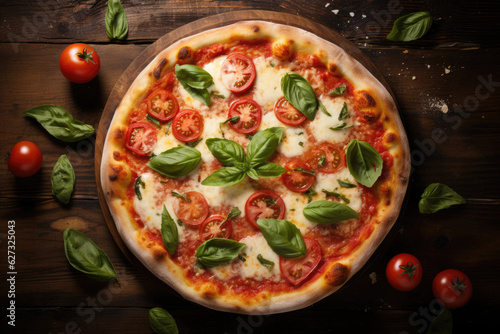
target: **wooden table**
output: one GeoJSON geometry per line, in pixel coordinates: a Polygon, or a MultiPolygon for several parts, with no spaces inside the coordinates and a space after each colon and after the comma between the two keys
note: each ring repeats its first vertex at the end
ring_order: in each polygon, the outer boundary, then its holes
{"type": "Polygon", "coordinates": [[[123,0],[130,28],[127,41],[111,43],[107,40],[104,23],[106,1],[0,1],[0,54],[2,61],[0,87],[1,125],[1,152],[5,158],[15,143],[22,140],[34,141],[41,149],[45,158],[41,171],[31,178],[17,179],[9,173],[6,162],[0,165],[1,192],[0,207],[2,226],[0,230],[2,327],[13,333],[149,333],[148,310],[156,306],[164,307],[175,317],[181,333],[322,333],[326,332],[423,333],[427,325],[432,301],[431,283],[434,275],[447,268],[460,269],[469,275],[474,285],[474,295],[468,306],[453,311],[455,333],[479,332],[491,325],[500,308],[500,223],[499,141],[500,137],[500,37],[500,7],[498,1],[339,1],[276,1],[169,1],[123,0]],[[396,95],[410,140],[414,168],[406,207],[392,232],[365,267],[339,292],[304,310],[263,317],[253,317],[213,311],[185,301],[162,284],[130,263],[117,246],[105,223],[98,200],[94,168],[94,137],[74,144],[66,144],[51,137],[34,120],[22,117],[22,111],[41,104],[57,104],[67,109],[78,119],[97,127],[106,101],[118,77],[137,56],[159,37],[185,24],[210,15],[245,9],[274,10],[306,18],[336,30],[362,50],[380,70],[396,95]],[[120,285],[94,282],[70,267],[64,255],[62,233],[67,226],[82,231],[108,253],[120,277],[120,285]],[[75,42],[90,43],[97,51],[103,63],[98,78],[87,84],[71,84],[59,73],[58,58],[65,46],[75,42]],[[401,252],[409,252],[421,259],[424,270],[422,282],[416,290],[404,293],[390,287],[385,277],[385,265],[392,256],[401,252]],[[419,10],[429,10],[435,18],[431,31],[417,42],[395,43],[385,39],[396,17],[419,10]],[[429,215],[419,214],[417,206],[422,190],[433,181],[447,184],[466,198],[467,204],[429,215]],[[50,176],[53,165],[61,154],[68,154],[75,169],[77,181],[71,204],[62,206],[51,195],[50,176]],[[7,326],[6,311],[8,304],[7,232],[9,219],[15,221],[16,251],[15,304],[16,327],[7,326]],[[376,273],[376,283],[368,276],[376,273]],[[436,136],[441,129],[446,136],[436,136]]]}

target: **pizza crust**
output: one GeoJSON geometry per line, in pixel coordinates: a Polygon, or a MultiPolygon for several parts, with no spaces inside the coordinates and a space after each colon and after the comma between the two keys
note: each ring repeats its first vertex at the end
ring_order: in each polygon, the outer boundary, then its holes
{"type": "Polygon", "coordinates": [[[101,180],[106,200],[120,236],[131,251],[152,273],[180,293],[184,298],[213,309],[244,314],[270,314],[290,311],[306,307],[335,292],[363,266],[380,244],[397,219],[407,187],[410,169],[410,162],[408,142],[395,102],[390,94],[378,80],[361,64],[339,47],[313,34],[298,28],[262,21],[245,21],[208,31],[179,40],[158,54],[135,79],[116,110],[105,141],[101,167],[101,180]],[[357,89],[371,92],[382,117],[390,117],[390,123],[393,127],[392,131],[390,151],[394,158],[394,170],[399,171],[383,186],[385,202],[376,216],[377,224],[373,224],[373,232],[358,248],[347,257],[335,263],[331,263],[320,278],[289,293],[271,295],[261,294],[260,299],[248,302],[220,295],[215,287],[209,284],[196,287],[184,278],[182,270],[167,256],[166,251],[150,248],[144,243],[138,242],[138,234],[130,220],[125,204],[121,199],[132,177],[124,160],[120,160],[119,151],[123,146],[130,112],[136,101],[143,99],[148,87],[166,71],[177,63],[189,62],[192,58],[193,51],[209,45],[241,40],[268,39],[275,42],[273,46],[273,54],[279,58],[286,59],[293,52],[309,53],[318,55],[320,59],[329,64],[330,71],[340,73],[355,83],[357,89]]]}

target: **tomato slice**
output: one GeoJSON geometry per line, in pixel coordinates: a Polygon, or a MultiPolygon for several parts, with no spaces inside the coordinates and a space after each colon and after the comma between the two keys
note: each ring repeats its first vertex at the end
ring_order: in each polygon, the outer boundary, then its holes
{"type": "Polygon", "coordinates": [[[129,126],[126,136],[125,146],[137,155],[144,156],[152,152],[156,143],[157,139],[157,132],[156,128],[151,125],[147,123],[138,122],[133,124],[129,126]]]}
{"type": "Polygon", "coordinates": [[[157,89],[148,97],[147,102],[148,109],[147,112],[152,116],[162,122],[168,121],[173,118],[178,111],[179,107],[177,100],[173,94],[163,89],[157,89]]]}
{"type": "Polygon", "coordinates": [[[190,142],[195,140],[199,138],[203,132],[204,126],[204,122],[203,118],[196,110],[186,109],[181,111],[174,117],[172,126],[173,132],[174,137],[183,142],[190,142]]]}
{"type": "Polygon", "coordinates": [[[221,80],[224,86],[229,90],[235,93],[245,92],[253,83],[256,77],[256,70],[253,61],[248,57],[238,53],[231,53],[224,61],[221,68],[221,80]]]}
{"type": "Polygon", "coordinates": [[[285,214],[286,209],[285,204],[281,197],[277,194],[271,191],[267,190],[260,190],[251,195],[246,202],[245,207],[245,215],[248,222],[253,226],[258,229],[260,229],[256,222],[261,218],[263,219],[268,218],[278,219],[283,219],[285,214]]]}
{"type": "Polygon", "coordinates": [[[300,159],[294,159],[287,163],[284,167],[287,171],[281,176],[283,182],[286,187],[292,191],[301,193],[305,192],[312,186],[316,179],[315,175],[301,171],[294,170],[300,168],[306,171],[311,171],[311,166],[307,163],[300,159]]]}
{"type": "Polygon", "coordinates": [[[232,226],[229,219],[221,225],[222,221],[226,218],[222,216],[212,216],[205,220],[202,225],[199,231],[200,235],[200,239],[203,241],[214,238],[229,238],[232,232],[232,226]]]}
{"type": "Polygon", "coordinates": [[[207,202],[205,198],[201,193],[194,191],[190,191],[185,194],[186,198],[187,196],[188,202],[181,198],[176,198],[173,206],[175,214],[179,220],[186,224],[190,226],[197,226],[203,223],[208,215],[209,211],[209,207],[207,202]]]}
{"type": "Polygon", "coordinates": [[[257,102],[251,99],[242,99],[236,101],[231,104],[228,115],[228,118],[235,117],[240,117],[238,122],[229,122],[229,125],[237,132],[244,134],[249,134],[255,132],[260,125],[262,116],[262,111],[260,107],[257,102]]]}
{"type": "Polygon", "coordinates": [[[287,125],[292,126],[297,126],[301,124],[306,120],[306,116],[289,103],[290,102],[283,97],[282,96],[275,104],[274,108],[274,112],[279,121],[287,125]]]}
{"type": "Polygon", "coordinates": [[[322,253],[320,244],[316,240],[304,237],[304,240],[307,250],[306,254],[300,258],[292,259],[280,257],[280,270],[285,279],[289,281],[292,285],[297,285],[307,279],[318,265],[322,257],[322,253]]]}
{"type": "Polygon", "coordinates": [[[334,173],[339,171],[345,167],[345,153],[337,146],[333,144],[329,143],[323,143],[317,149],[312,151],[312,156],[310,161],[314,169],[319,172],[328,173],[334,173]]]}

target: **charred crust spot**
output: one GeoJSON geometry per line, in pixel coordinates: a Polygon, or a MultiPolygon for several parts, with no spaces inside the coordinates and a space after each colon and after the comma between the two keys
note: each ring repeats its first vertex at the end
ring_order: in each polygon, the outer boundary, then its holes
{"type": "Polygon", "coordinates": [[[117,127],[116,129],[115,127],[114,134],[114,138],[117,139],[121,139],[124,135],[124,131],[119,127],[117,127]]]}
{"type": "Polygon", "coordinates": [[[292,50],[290,46],[293,41],[283,41],[279,42],[274,42],[272,46],[272,52],[274,57],[282,61],[287,60],[291,57],[292,53],[292,50]]]}
{"type": "Polygon", "coordinates": [[[407,178],[403,177],[400,177],[400,180],[403,184],[407,183],[407,178]]]}
{"type": "Polygon", "coordinates": [[[119,174],[122,170],[123,169],[122,166],[116,166],[112,165],[111,168],[115,174],[119,174]]]}
{"type": "Polygon", "coordinates": [[[159,248],[156,247],[152,249],[152,254],[155,259],[155,260],[160,261],[166,256],[166,250],[159,248]]]}
{"type": "Polygon", "coordinates": [[[391,202],[390,200],[387,200],[385,203],[386,206],[390,206],[391,202]]]}
{"type": "Polygon", "coordinates": [[[369,123],[373,123],[379,118],[380,114],[378,110],[376,109],[366,109],[360,111],[362,116],[368,124],[369,123]]]}
{"type": "Polygon", "coordinates": [[[216,297],[217,295],[217,290],[215,286],[207,285],[203,288],[202,295],[203,297],[207,299],[212,299],[216,297]]]}
{"type": "Polygon", "coordinates": [[[114,151],[113,153],[113,157],[115,161],[121,161],[123,158],[120,153],[119,151],[114,151]]]}
{"type": "Polygon", "coordinates": [[[167,62],[166,58],[162,59],[155,69],[154,68],[153,74],[156,79],[158,79],[160,78],[163,67],[165,66],[167,62]]]}
{"type": "Polygon", "coordinates": [[[259,27],[255,25],[254,27],[253,25],[253,30],[255,33],[259,32],[260,28],[259,27]]]}
{"type": "Polygon", "coordinates": [[[376,101],[375,100],[368,92],[363,90],[364,91],[360,91],[357,95],[357,103],[360,108],[364,108],[373,107],[376,105],[376,101]]]}
{"type": "Polygon", "coordinates": [[[336,76],[340,76],[341,74],[341,72],[339,68],[336,64],[337,63],[329,63],[328,65],[328,69],[329,73],[336,76]]]}
{"type": "Polygon", "coordinates": [[[389,121],[390,120],[388,116],[386,115],[384,118],[385,121],[389,121]]]}
{"type": "Polygon", "coordinates": [[[327,272],[325,276],[325,279],[329,285],[335,286],[339,286],[346,282],[347,279],[349,274],[349,271],[348,267],[340,263],[335,263],[327,272]]]}
{"type": "Polygon", "coordinates": [[[387,133],[385,137],[385,141],[388,143],[391,143],[395,141],[396,139],[396,135],[394,133],[390,132],[388,133],[387,133]]]}
{"type": "Polygon", "coordinates": [[[109,175],[109,179],[110,181],[114,181],[117,180],[118,176],[119,175],[112,173],[114,174],[109,175]]]}
{"type": "Polygon", "coordinates": [[[387,182],[386,182],[382,184],[381,184],[379,188],[380,193],[385,196],[389,198],[391,198],[390,197],[392,193],[391,185],[387,182]]]}
{"type": "Polygon", "coordinates": [[[183,64],[191,62],[193,58],[193,52],[192,48],[188,46],[183,46],[178,52],[177,57],[177,61],[179,64],[183,64]]]}

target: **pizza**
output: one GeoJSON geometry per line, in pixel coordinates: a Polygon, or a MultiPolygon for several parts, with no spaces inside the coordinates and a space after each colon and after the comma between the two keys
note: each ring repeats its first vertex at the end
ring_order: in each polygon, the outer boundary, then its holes
{"type": "Polygon", "coordinates": [[[398,217],[407,186],[410,169],[408,142],[393,97],[367,69],[340,47],[300,28],[262,21],[242,21],[179,40],[158,53],[136,78],[115,110],[104,144],[101,168],[102,187],[118,232],[126,245],[149,270],[187,299],[216,310],[250,314],[271,314],[303,308],[335,292],[364,265],[389,231],[398,217]]]}

